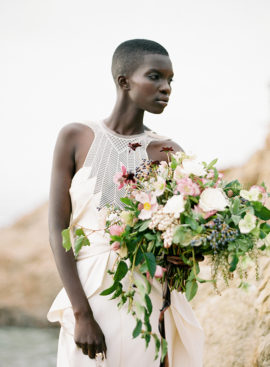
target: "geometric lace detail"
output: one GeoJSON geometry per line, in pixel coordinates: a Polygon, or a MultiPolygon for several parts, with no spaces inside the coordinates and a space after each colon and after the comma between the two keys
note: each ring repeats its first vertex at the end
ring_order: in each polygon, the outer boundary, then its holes
{"type": "Polygon", "coordinates": [[[102,122],[98,123],[91,122],[86,124],[94,131],[94,139],[84,162],[84,166],[91,167],[89,178],[96,177],[96,182],[94,190],[94,194],[102,192],[99,207],[101,208],[107,204],[113,204],[120,207],[123,207],[123,203],[119,199],[125,195],[125,189],[123,188],[119,190],[113,180],[114,175],[121,170],[122,163],[126,167],[128,171],[134,171],[142,163],[143,159],[148,159],[148,155],[146,149],[150,142],[156,140],[164,140],[164,138],[154,134],[152,131],[130,136],[123,136],[116,133],[107,128],[102,120],[102,122]],[[128,147],[128,143],[138,143],[142,145],[134,151],[128,147]]]}

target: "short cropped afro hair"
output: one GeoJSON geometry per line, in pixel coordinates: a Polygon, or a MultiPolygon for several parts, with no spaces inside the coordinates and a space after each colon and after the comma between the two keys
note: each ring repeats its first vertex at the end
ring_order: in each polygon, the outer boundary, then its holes
{"type": "Polygon", "coordinates": [[[128,75],[134,71],[141,64],[143,56],[150,54],[158,54],[162,55],[169,56],[169,55],[166,49],[158,43],[150,40],[144,39],[134,39],[123,42],[116,49],[113,55],[111,69],[114,80],[117,85],[117,76],[124,75],[128,75]]]}

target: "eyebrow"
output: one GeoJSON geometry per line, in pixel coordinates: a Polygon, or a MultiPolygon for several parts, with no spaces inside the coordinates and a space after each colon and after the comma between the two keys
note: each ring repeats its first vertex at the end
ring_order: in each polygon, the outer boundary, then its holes
{"type": "MultiPolygon", "coordinates": [[[[152,68],[148,70],[147,69],[146,73],[155,72],[159,74],[163,74],[160,70],[153,68],[152,68]]],[[[175,76],[174,75],[174,73],[170,74],[171,77],[175,76]]]]}

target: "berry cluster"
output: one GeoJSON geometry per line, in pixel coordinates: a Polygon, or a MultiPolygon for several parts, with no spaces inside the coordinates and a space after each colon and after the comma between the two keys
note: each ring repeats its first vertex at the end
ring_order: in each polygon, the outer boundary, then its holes
{"type": "Polygon", "coordinates": [[[144,159],[143,159],[141,164],[139,165],[141,166],[136,167],[135,175],[137,179],[141,180],[142,179],[148,179],[150,174],[154,173],[154,167],[160,162],[154,161],[154,162],[150,160],[144,159]]]}
{"type": "Polygon", "coordinates": [[[234,241],[238,235],[239,233],[237,229],[232,228],[226,223],[220,219],[219,218],[215,218],[214,220],[204,225],[207,229],[207,234],[206,238],[209,242],[211,247],[216,250],[223,247],[223,248],[229,243],[234,241]]]}

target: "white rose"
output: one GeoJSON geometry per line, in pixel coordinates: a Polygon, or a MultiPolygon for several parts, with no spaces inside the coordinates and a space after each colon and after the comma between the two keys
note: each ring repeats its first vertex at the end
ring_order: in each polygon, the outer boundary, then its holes
{"type": "Polygon", "coordinates": [[[225,207],[229,205],[229,201],[226,197],[224,191],[220,188],[206,188],[202,193],[200,197],[199,204],[199,205],[202,210],[206,212],[214,210],[221,211],[225,210],[225,207]]]}
{"type": "Polygon", "coordinates": [[[251,231],[256,227],[256,216],[250,213],[247,213],[244,218],[240,220],[238,225],[239,225],[240,232],[245,234],[250,232],[251,231]]]}
{"type": "Polygon", "coordinates": [[[184,159],[182,162],[183,169],[187,176],[188,175],[193,174],[197,176],[204,176],[206,175],[206,171],[201,162],[199,162],[193,159],[184,159]]]}
{"type": "Polygon", "coordinates": [[[169,199],[164,207],[163,212],[165,213],[174,214],[175,219],[176,218],[179,218],[181,211],[182,213],[185,209],[185,203],[184,196],[182,195],[174,195],[169,199]]]}

